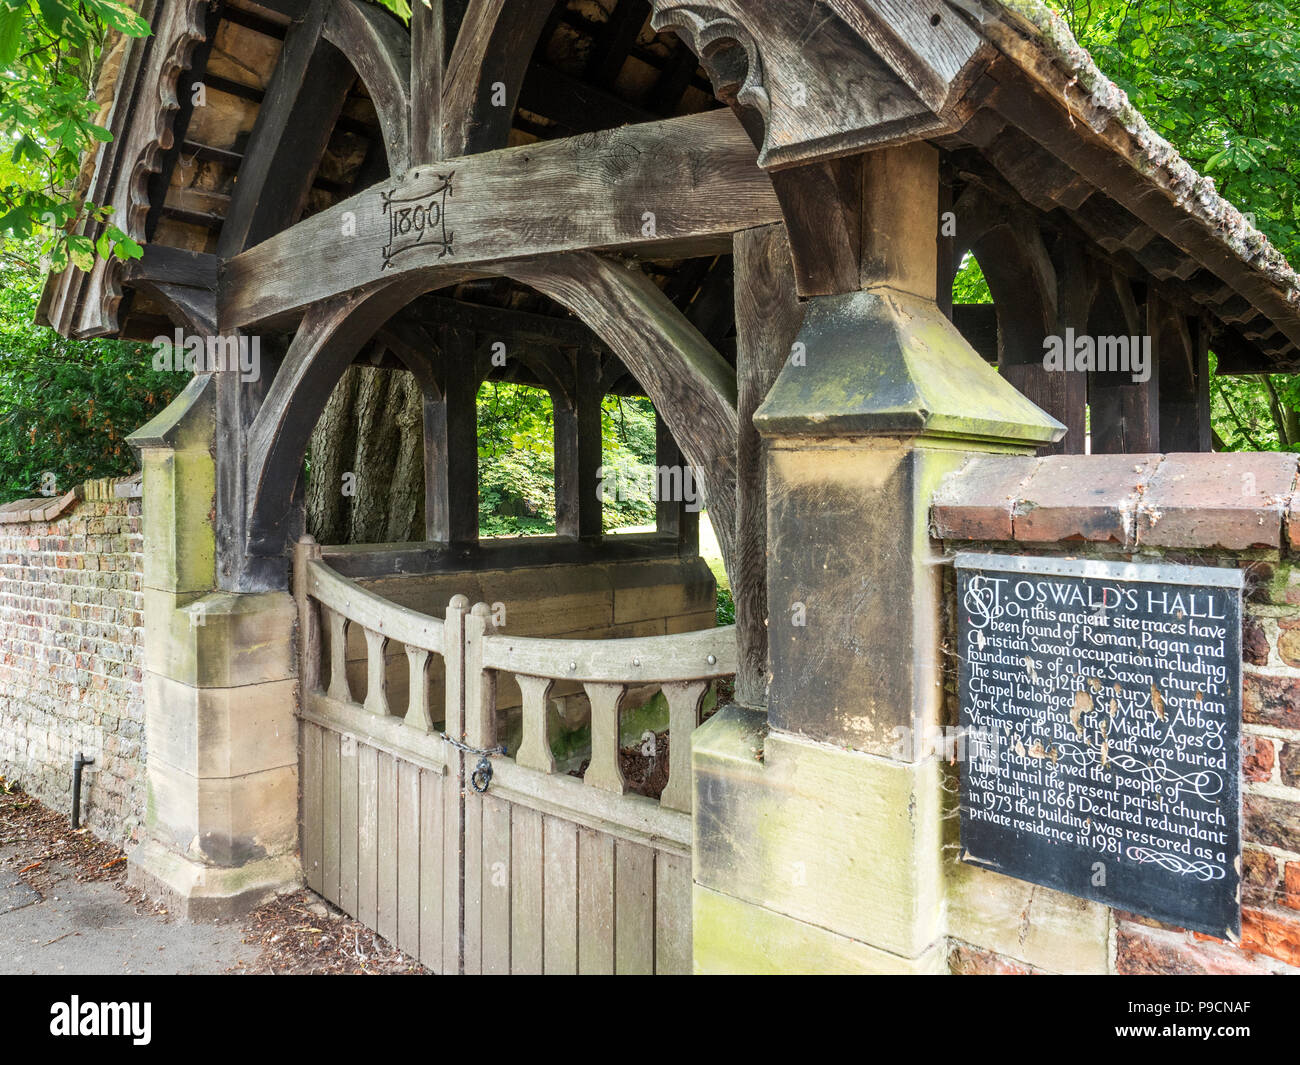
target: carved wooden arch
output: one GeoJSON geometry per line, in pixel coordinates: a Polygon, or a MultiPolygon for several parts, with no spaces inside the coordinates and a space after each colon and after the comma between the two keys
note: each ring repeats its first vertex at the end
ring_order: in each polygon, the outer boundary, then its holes
{"type": "Polygon", "coordinates": [[[1044,338],[1056,331],[1059,319],[1057,273],[1033,217],[1015,212],[974,185],[955,202],[956,234],[953,250],[954,268],[969,251],[979,261],[996,308],[999,330],[999,365],[1029,364],[1042,358],[1044,338]]]}
{"type": "MultiPolygon", "coordinates": [[[[548,296],[577,314],[639,380],[703,483],[724,559],[730,564],[734,534],[735,498],[736,381],[731,367],[640,269],[590,252],[508,264],[499,272],[548,296]]],[[[301,465],[311,433],[331,392],[360,349],[404,306],[425,292],[463,279],[426,274],[395,279],[383,286],[311,305],[249,430],[245,495],[249,551],[262,556],[278,556],[285,548],[301,465]]]]}
{"type": "Polygon", "coordinates": [[[411,165],[410,119],[411,113],[410,89],[411,47],[409,35],[395,19],[377,6],[360,0],[334,0],[324,22],[322,36],[346,57],[364,85],[374,105],[382,130],[390,171],[394,175],[404,173],[411,165]]]}
{"type": "Polygon", "coordinates": [[[573,312],[614,352],[642,386],[704,485],[712,522],[729,575],[734,557],[736,472],[735,444],[738,429],[735,373],[725,360],[637,266],[591,253],[576,253],[502,265],[500,272],[547,295],[573,312]]]}

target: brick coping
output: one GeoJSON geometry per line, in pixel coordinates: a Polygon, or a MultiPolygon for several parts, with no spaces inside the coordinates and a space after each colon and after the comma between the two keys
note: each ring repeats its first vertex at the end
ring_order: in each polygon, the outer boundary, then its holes
{"type": "Polygon", "coordinates": [[[931,529],[937,539],[1047,543],[1063,541],[1108,542],[1130,547],[1300,550],[1300,490],[1297,486],[1298,455],[1271,453],[1173,453],[1169,454],[1029,456],[977,455],[941,483],[932,500],[931,529]]]}
{"type": "Polygon", "coordinates": [[[0,506],[0,525],[5,525],[51,521],[63,516],[84,500],[105,501],[117,498],[137,498],[141,496],[142,480],[139,472],[122,478],[104,478],[88,481],[57,497],[37,497],[17,500],[0,506]]]}

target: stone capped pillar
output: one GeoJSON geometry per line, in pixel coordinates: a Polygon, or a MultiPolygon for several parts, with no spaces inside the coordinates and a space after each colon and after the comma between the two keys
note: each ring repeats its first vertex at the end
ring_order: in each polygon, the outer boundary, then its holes
{"type": "MultiPolygon", "coordinates": [[[[694,941],[696,971],[946,971],[941,760],[931,730],[942,723],[941,558],[928,530],[929,500],[940,480],[974,451],[1028,452],[1059,437],[1065,428],[1024,398],[980,358],[938,308],[935,289],[939,162],[934,148],[918,143],[871,152],[857,160],[860,196],[839,219],[822,211],[824,225],[860,224],[859,289],[810,298],[793,352],[753,419],[764,440],[767,496],[769,681],[767,714],[728,706],[694,735],[695,831],[694,941]]],[[[791,230],[792,245],[807,257],[824,233],[791,230]]]]}
{"type": "Polygon", "coordinates": [[[302,879],[297,856],[297,743],[293,600],[287,592],[235,593],[216,591],[215,377],[199,374],[166,410],[131,436],[130,441],[143,455],[145,690],[148,798],[145,839],[130,857],[130,880],[147,892],[169,899],[172,911],[197,920],[220,917],[250,909],[272,892],[302,879]]]}

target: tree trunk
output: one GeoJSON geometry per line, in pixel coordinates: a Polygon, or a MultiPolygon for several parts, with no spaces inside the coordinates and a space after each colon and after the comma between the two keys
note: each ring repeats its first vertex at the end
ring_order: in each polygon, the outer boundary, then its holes
{"type": "Polygon", "coordinates": [[[309,447],[310,462],[306,498],[306,528],[322,544],[347,543],[349,500],[343,493],[343,474],[352,469],[355,446],[355,426],[353,414],[359,377],[359,369],[351,366],[344,374],[331,396],[312,434],[309,447]]]}
{"type": "Polygon", "coordinates": [[[424,539],[422,398],[418,384],[408,372],[355,365],[348,369],[331,396],[312,436],[310,448],[310,475],[307,493],[307,529],[324,544],[403,542],[424,539]]]}

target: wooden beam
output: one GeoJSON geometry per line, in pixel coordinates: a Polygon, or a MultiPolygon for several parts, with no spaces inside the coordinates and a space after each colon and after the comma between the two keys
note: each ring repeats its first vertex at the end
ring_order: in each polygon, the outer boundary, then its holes
{"type": "Polygon", "coordinates": [[[754,148],[733,114],[721,110],[447,161],[372,188],[307,219],[226,263],[221,300],[223,321],[239,325],[291,317],[310,304],[389,278],[425,272],[429,289],[442,287],[441,269],[462,275],[504,260],[585,249],[621,249],[654,257],[676,257],[728,250],[733,231],[782,220],[769,177],[756,167],[754,148]],[[417,213],[425,228],[402,230],[396,219],[403,210],[417,213]]]}
{"type": "MultiPolygon", "coordinates": [[[[364,84],[374,106],[382,131],[391,174],[403,174],[412,164],[410,124],[415,110],[411,94],[412,38],[394,17],[375,5],[361,0],[334,0],[322,28],[323,37],[342,52],[364,84]]],[[[417,0],[413,12],[430,10],[417,0]]]]}
{"type": "Polygon", "coordinates": [[[436,324],[454,325],[480,333],[523,339],[553,346],[577,346],[587,344],[599,344],[598,340],[586,324],[574,317],[560,317],[474,303],[443,296],[424,295],[403,310],[401,317],[427,325],[436,324]]]}
{"type": "Polygon", "coordinates": [[[211,290],[215,294],[217,286],[219,259],[213,254],[189,251],[156,244],[145,245],[141,259],[128,261],[123,272],[124,280],[130,283],[157,282],[211,290]]]}
{"type": "Polygon", "coordinates": [[[452,156],[470,155],[504,147],[525,73],[554,5],[550,0],[531,0],[525,3],[502,0],[470,0],[447,65],[442,97],[443,153],[452,156]]]}
{"type": "Polygon", "coordinates": [[[575,133],[583,133],[631,123],[641,123],[655,120],[657,116],[652,112],[624,100],[601,86],[589,84],[544,63],[532,63],[520,90],[519,107],[542,116],[575,133]]]}
{"type": "Polygon", "coordinates": [[[314,0],[306,18],[291,29],[258,112],[219,239],[217,253],[225,259],[291,225],[302,208],[331,131],[350,88],[352,68],[341,52],[321,39],[330,3],[325,0],[314,0]]]}

